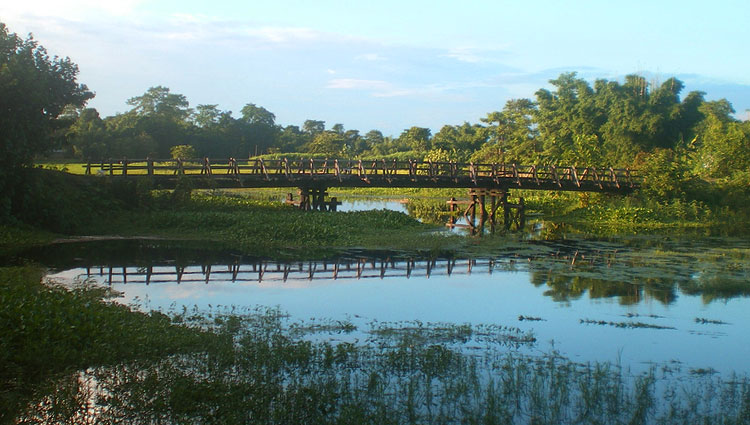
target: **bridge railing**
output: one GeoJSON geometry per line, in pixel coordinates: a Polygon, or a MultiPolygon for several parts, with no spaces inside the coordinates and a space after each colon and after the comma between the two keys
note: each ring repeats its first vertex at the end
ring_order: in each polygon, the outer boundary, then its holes
{"type": "Polygon", "coordinates": [[[375,178],[387,179],[408,177],[414,181],[425,180],[472,180],[475,184],[479,181],[514,182],[520,187],[530,182],[538,184],[573,185],[580,187],[584,184],[615,187],[636,187],[642,181],[634,170],[608,167],[581,167],[546,165],[526,165],[495,163],[468,163],[424,161],[326,159],[263,159],[259,158],[243,159],[211,159],[207,158],[181,159],[148,159],[127,159],[90,162],[86,165],[86,174],[123,175],[226,175],[230,176],[251,175],[267,180],[275,179],[298,180],[323,176],[341,181],[355,177],[365,181],[375,178]]]}

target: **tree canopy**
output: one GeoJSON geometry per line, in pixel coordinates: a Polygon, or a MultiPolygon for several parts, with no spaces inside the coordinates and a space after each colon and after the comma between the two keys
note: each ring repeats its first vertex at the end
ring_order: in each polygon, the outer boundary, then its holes
{"type": "Polygon", "coordinates": [[[48,151],[54,147],[53,131],[59,127],[58,119],[68,106],[80,108],[95,95],[85,86],[77,82],[78,67],[68,58],[50,57],[46,49],[38,44],[31,35],[24,39],[9,31],[5,24],[0,22],[0,190],[3,194],[0,216],[7,214],[12,207],[11,200],[19,181],[19,169],[31,165],[35,155],[48,151]]]}

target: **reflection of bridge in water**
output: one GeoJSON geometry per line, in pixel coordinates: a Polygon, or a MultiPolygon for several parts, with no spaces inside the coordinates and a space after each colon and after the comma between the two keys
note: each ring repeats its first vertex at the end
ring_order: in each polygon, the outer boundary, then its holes
{"type": "Polygon", "coordinates": [[[401,278],[462,275],[469,275],[476,273],[492,274],[494,269],[504,262],[494,259],[467,259],[445,258],[425,259],[403,258],[355,258],[324,261],[282,262],[267,260],[260,260],[248,263],[235,262],[228,264],[202,264],[182,265],[162,263],[145,266],[128,266],[114,265],[86,267],[87,277],[106,277],[106,283],[110,285],[115,284],[190,283],[235,282],[234,283],[342,280],[401,278]]]}

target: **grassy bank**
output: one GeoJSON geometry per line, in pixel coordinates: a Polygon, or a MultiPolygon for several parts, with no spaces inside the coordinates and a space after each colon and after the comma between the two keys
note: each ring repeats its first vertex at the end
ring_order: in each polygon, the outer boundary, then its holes
{"type": "MultiPolygon", "coordinates": [[[[39,283],[42,271],[32,266],[0,268],[0,406],[3,422],[42,423],[126,423],[562,423],[706,423],[741,424],[750,422],[750,377],[680,373],[660,368],[636,375],[614,363],[580,364],[550,352],[532,356],[519,354],[518,346],[535,348],[534,336],[503,323],[490,328],[457,324],[381,323],[362,330],[347,322],[290,323],[281,311],[187,310],[147,314],[108,302],[105,291],[83,286],[72,290],[39,283]]],[[[686,261],[702,270],[702,279],[686,279],[693,270],[675,269],[669,259],[685,253],[661,241],[650,250],[622,250],[597,240],[565,252],[542,241],[527,242],[525,234],[475,238],[446,235],[441,225],[428,225],[397,212],[307,213],[242,193],[195,193],[184,187],[174,192],[152,192],[145,181],[113,186],[105,180],[79,180],[74,177],[45,171],[39,186],[55,188],[41,198],[31,197],[28,205],[53,202],[35,216],[45,218],[44,232],[20,219],[0,230],[3,253],[8,254],[62,235],[144,236],[174,239],[190,246],[222,247],[276,257],[317,257],[331,250],[356,247],[385,249],[462,252],[477,255],[488,252],[526,262],[534,284],[550,286],[550,296],[565,299],[602,288],[601,276],[644,285],[645,290],[660,296],[678,283],[713,300],[747,293],[747,250],[707,246],[686,261]]],[[[597,202],[574,195],[529,195],[529,208],[540,213],[559,212],[563,218],[592,212],[597,202]]],[[[633,294],[630,283],[622,292],[622,299],[633,294]]],[[[440,198],[426,201],[445,205],[440,198]]],[[[566,236],[552,233],[538,238],[566,236]]],[[[650,242],[641,238],[639,249],[650,242]]]]}
{"type": "Polygon", "coordinates": [[[126,361],[149,361],[166,356],[193,351],[198,347],[222,343],[219,336],[183,326],[174,326],[170,318],[158,313],[147,314],[135,312],[122,305],[106,302],[107,292],[100,288],[80,287],[72,290],[41,284],[43,270],[32,266],[0,268],[0,383],[0,421],[11,422],[15,413],[24,409],[29,400],[57,389],[57,380],[68,379],[73,374],[94,366],[113,365],[126,361]]]}

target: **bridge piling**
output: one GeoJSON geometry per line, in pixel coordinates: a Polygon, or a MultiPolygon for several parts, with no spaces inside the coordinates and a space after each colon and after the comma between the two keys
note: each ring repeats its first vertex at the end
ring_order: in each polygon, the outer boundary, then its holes
{"type": "Polygon", "coordinates": [[[450,228],[461,227],[467,227],[472,235],[482,234],[488,221],[491,233],[495,231],[498,215],[498,208],[503,207],[503,226],[508,230],[512,229],[521,230],[525,225],[525,203],[523,197],[519,198],[519,203],[512,203],[508,201],[508,190],[483,189],[472,188],[468,190],[470,201],[458,201],[455,197],[451,197],[448,201],[450,216],[446,226],[450,228]],[[459,203],[467,205],[462,214],[467,224],[458,224],[456,215],[459,203]],[[488,201],[489,197],[489,210],[487,206],[488,201]]]}

